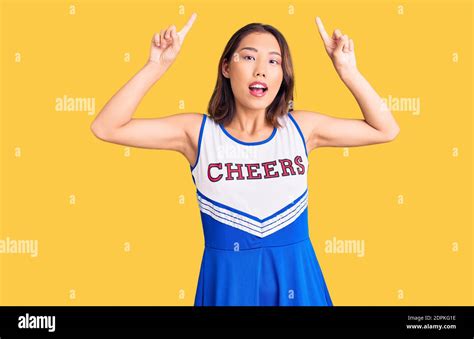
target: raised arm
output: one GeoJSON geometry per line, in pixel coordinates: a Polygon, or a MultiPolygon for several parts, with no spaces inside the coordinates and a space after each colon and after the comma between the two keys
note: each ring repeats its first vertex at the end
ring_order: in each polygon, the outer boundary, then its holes
{"type": "Polygon", "coordinates": [[[363,114],[364,119],[351,119],[334,117],[315,112],[305,111],[294,111],[295,119],[303,125],[306,132],[307,146],[308,150],[318,147],[333,146],[331,147],[360,146],[388,142],[394,139],[398,134],[400,129],[389,109],[369,83],[357,69],[353,41],[346,35],[342,35],[340,30],[336,29],[331,37],[327,34],[319,17],[316,17],[316,23],[325,48],[339,76],[354,96],[363,114]]]}
{"type": "Polygon", "coordinates": [[[202,120],[202,114],[192,113],[176,114],[158,118],[145,119],[131,118],[134,112],[145,95],[169,68],[176,58],[183,42],[196,17],[194,13],[180,32],[176,32],[176,28],[173,24],[165,30],[155,34],[151,43],[150,56],[146,65],[125,84],[107,103],[99,113],[91,125],[92,132],[100,139],[108,142],[130,146],[146,148],[174,150],[183,153],[188,159],[192,161],[192,147],[188,144],[194,136],[196,128],[202,120]]]}

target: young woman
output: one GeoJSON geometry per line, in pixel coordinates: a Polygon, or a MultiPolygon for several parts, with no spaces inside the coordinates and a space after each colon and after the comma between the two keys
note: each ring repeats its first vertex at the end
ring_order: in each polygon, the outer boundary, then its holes
{"type": "Polygon", "coordinates": [[[137,119],[132,116],[142,98],[150,88],[166,71],[177,57],[186,36],[196,17],[194,13],[182,30],[177,32],[174,25],[154,36],[148,62],[125,86],[118,91],[99,113],[91,127],[97,137],[108,142],[138,147],[179,151],[188,160],[197,195],[205,239],[205,246],[194,305],[333,305],[308,233],[307,185],[308,155],[314,148],[333,146],[357,146],[388,142],[394,139],[400,130],[396,122],[375,91],[357,70],[353,41],[336,29],[331,38],[326,32],[320,19],[315,19],[326,50],[339,76],[354,95],[365,119],[341,119],[314,112],[292,110],[294,80],[291,57],[287,42],[280,32],[272,26],[254,23],[242,27],[229,40],[219,61],[217,82],[208,107],[209,116],[198,113],[186,113],[151,119],[137,119]]]}

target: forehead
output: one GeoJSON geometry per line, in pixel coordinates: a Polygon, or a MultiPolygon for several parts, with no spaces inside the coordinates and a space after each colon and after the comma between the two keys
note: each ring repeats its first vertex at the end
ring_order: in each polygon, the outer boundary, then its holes
{"type": "Polygon", "coordinates": [[[266,53],[268,52],[275,51],[281,54],[280,47],[277,40],[271,33],[253,32],[244,37],[240,42],[238,48],[237,46],[237,51],[244,47],[250,47],[257,48],[258,52],[262,52],[266,53]]]}

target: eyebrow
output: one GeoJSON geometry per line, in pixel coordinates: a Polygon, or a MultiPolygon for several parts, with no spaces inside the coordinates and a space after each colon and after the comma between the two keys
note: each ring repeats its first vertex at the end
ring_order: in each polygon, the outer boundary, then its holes
{"type": "MultiPolygon", "coordinates": [[[[241,51],[245,49],[257,52],[259,51],[255,48],[251,47],[244,47],[239,50],[241,51]]],[[[281,58],[281,54],[275,51],[272,51],[268,53],[271,54],[275,54],[280,56],[281,58]]]]}

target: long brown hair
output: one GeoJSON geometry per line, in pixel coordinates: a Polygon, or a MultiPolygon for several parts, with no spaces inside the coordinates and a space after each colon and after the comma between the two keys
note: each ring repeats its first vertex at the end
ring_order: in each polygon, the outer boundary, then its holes
{"type": "Polygon", "coordinates": [[[222,71],[222,66],[224,61],[230,61],[241,40],[251,33],[256,32],[272,34],[277,40],[282,52],[282,61],[283,79],[279,90],[274,100],[265,110],[265,119],[275,127],[281,127],[277,118],[286,114],[293,109],[294,72],[289,48],[285,38],[277,29],[270,25],[259,23],[250,23],[235,32],[228,42],[219,61],[217,81],[208,106],[208,111],[211,118],[217,123],[228,124],[233,118],[235,114],[235,100],[229,79],[223,76],[222,71]]]}

